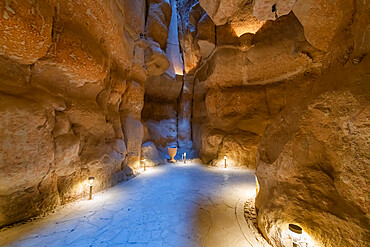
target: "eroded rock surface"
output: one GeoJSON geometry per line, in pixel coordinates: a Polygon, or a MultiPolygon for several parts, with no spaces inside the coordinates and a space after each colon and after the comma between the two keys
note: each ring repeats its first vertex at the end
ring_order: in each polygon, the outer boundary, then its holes
{"type": "Polygon", "coordinates": [[[0,134],[1,185],[0,196],[0,226],[29,218],[45,212],[62,203],[86,196],[87,189],[85,182],[89,176],[96,176],[94,191],[99,191],[115,184],[133,173],[140,155],[142,138],[127,131],[134,125],[137,132],[142,132],[141,121],[141,111],[144,101],[144,84],[147,73],[144,63],[144,47],[139,41],[140,33],[144,33],[145,13],[145,1],[120,1],[100,2],[85,0],[72,3],[51,1],[1,1],[0,6],[1,17],[0,22],[0,76],[1,113],[0,134]]]}
{"type": "Polygon", "coordinates": [[[294,15],[290,14],[274,22],[268,22],[254,35],[250,33],[237,37],[229,24],[217,27],[217,47],[210,57],[201,64],[195,75],[194,104],[193,121],[193,138],[200,155],[205,162],[220,166],[224,165],[223,155],[229,155],[229,166],[246,166],[254,169],[258,142],[268,124],[286,105],[293,97],[306,88],[311,80],[310,77],[316,74],[318,69],[321,65],[320,59],[322,55],[320,51],[312,46],[305,40],[302,27],[294,15]]]}
{"type": "MultiPolygon", "coordinates": [[[[277,157],[271,150],[272,143],[267,140],[263,140],[260,150],[257,172],[261,182],[261,192],[258,197],[257,204],[259,208],[259,227],[274,245],[278,245],[280,241],[288,246],[287,233],[287,221],[300,224],[307,233],[319,244],[325,246],[366,246],[369,240],[369,223],[365,216],[370,212],[367,206],[369,190],[367,184],[369,177],[368,166],[370,158],[366,152],[369,145],[369,132],[366,124],[369,120],[370,112],[361,102],[348,91],[324,93],[309,104],[307,109],[301,115],[296,126],[297,130],[283,147],[277,157]],[[271,228],[266,226],[272,224],[277,227],[271,228]],[[271,174],[279,175],[271,177],[271,174]]],[[[295,128],[285,124],[279,127],[272,125],[264,137],[270,140],[285,128],[295,128]]]]}
{"type": "MultiPolygon", "coordinates": [[[[368,16],[369,4],[362,1],[312,1],[306,0],[256,1],[199,1],[216,26],[215,46],[209,53],[198,40],[198,47],[183,45],[185,54],[200,54],[200,59],[187,59],[194,75],[194,85],[192,127],[193,143],[203,161],[223,168],[227,156],[227,166],[257,167],[257,176],[261,186],[256,202],[258,213],[258,225],[265,238],[274,246],[293,246],[287,231],[289,222],[300,225],[309,237],[313,246],[366,246],[369,241],[368,196],[368,170],[369,158],[367,154],[369,129],[365,123],[369,121],[368,103],[369,71],[366,40],[370,29],[364,21],[368,16]],[[247,19],[250,26],[241,24],[247,19]]],[[[198,39],[193,35],[202,32],[200,21],[196,28],[189,24],[189,31],[183,40],[198,39]]],[[[208,29],[207,34],[213,33],[208,29]]]]}
{"type": "MultiPolygon", "coordinates": [[[[273,246],[291,246],[291,241],[287,233],[289,223],[299,224],[309,237],[310,243],[314,246],[367,246],[369,242],[369,212],[368,203],[369,157],[367,150],[369,146],[369,121],[370,113],[368,109],[369,97],[369,59],[366,55],[360,62],[356,59],[363,49],[356,37],[366,35],[368,27],[361,25],[361,21],[369,16],[364,12],[370,7],[357,2],[356,23],[341,22],[340,30],[351,30],[352,36],[347,32],[337,33],[333,39],[325,63],[329,63],[330,69],[323,69],[322,74],[313,82],[313,86],[302,95],[290,103],[267,127],[258,146],[257,163],[257,175],[261,188],[256,200],[256,206],[258,210],[258,225],[263,234],[273,246]]],[[[351,7],[339,10],[345,13],[351,12],[351,7]]],[[[350,17],[343,13],[342,19],[346,19],[350,17]]],[[[320,11],[316,14],[320,17],[320,11]]]]}

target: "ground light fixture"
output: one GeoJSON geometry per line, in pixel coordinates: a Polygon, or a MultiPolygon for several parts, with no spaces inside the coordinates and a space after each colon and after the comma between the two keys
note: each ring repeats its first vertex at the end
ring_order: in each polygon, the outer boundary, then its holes
{"type": "Polygon", "coordinates": [[[186,162],[186,151],[183,155],[183,158],[185,164],[186,162]]]}
{"type": "Polygon", "coordinates": [[[259,184],[257,176],[255,175],[256,189],[256,196],[258,194],[259,190],[259,184]]]}
{"type": "Polygon", "coordinates": [[[144,169],[145,172],[146,170],[146,159],[144,158],[140,161],[142,161],[144,169]]]}
{"type": "Polygon", "coordinates": [[[224,156],[225,168],[227,168],[227,156],[226,155],[224,156]]]}
{"type": "Polygon", "coordinates": [[[90,186],[89,195],[89,200],[93,199],[92,198],[92,189],[95,177],[90,177],[88,178],[89,182],[89,188],[90,186]]]}
{"type": "Polygon", "coordinates": [[[288,230],[288,234],[291,238],[292,239],[293,247],[305,247],[309,246],[306,244],[308,244],[303,234],[303,231],[301,227],[297,225],[293,224],[289,224],[288,230]]]}

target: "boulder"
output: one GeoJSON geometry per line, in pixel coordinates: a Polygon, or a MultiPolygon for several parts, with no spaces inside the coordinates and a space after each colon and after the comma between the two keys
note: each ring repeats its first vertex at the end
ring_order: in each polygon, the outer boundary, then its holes
{"type": "Polygon", "coordinates": [[[148,11],[146,24],[146,28],[147,36],[159,44],[161,49],[164,51],[166,50],[168,34],[169,32],[169,27],[171,19],[172,9],[169,0],[148,0],[148,11]]]}
{"type": "Polygon", "coordinates": [[[148,77],[146,82],[145,83],[145,94],[153,98],[160,99],[162,99],[168,102],[169,101],[177,101],[175,100],[179,97],[183,84],[183,77],[178,75],[174,78],[168,75],[168,74],[164,74],[160,76],[154,76],[148,77]]]}
{"type": "Polygon", "coordinates": [[[159,150],[161,152],[166,154],[167,152],[166,148],[172,145],[173,145],[177,146],[176,141],[177,143],[177,123],[176,119],[167,119],[159,121],[151,120],[146,121],[146,124],[148,128],[151,138],[151,140],[155,143],[159,150]]]}
{"type": "Polygon", "coordinates": [[[142,158],[144,158],[146,159],[145,164],[147,166],[156,166],[165,163],[165,159],[161,158],[156,147],[154,143],[150,141],[143,143],[141,152],[142,158]]]}
{"type": "Polygon", "coordinates": [[[154,76],[159,76],[163,74],[169,67],[170,63],[166,55],[162,49],[160,48],[159,44],[153,41],[149,40],[148,39],[147,44],[145,51],[145,66],[148,74],[154,76]]]}
{"type": "Polygon", "coordinates": [[[197,28],[198,30],[196,38],[200,49],[200,55],[205,58],[207,58],[211,53],[215,47],[215,26],[210,18],[210,17],[206,14],[199,20],[197,28]]]}

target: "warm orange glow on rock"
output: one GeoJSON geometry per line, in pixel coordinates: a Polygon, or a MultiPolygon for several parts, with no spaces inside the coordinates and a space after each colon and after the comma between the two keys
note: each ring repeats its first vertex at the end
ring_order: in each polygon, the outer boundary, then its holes
{"type": "Polygon", "coordinates": [[[248,5],[247,5],[235,16],[231,22],[231,26],[234,31],[238,37],[239,37],[246,33],[250,33],[255,34],[262,26],[265,22],[264,20],[258,20],[253,14],[253,10],[252,6],[248,5]]]}
{"type": "Polygon", "coordinates": [[[265,22],[266,21],[258,21],[258,20],[254,18],[255,20],[253,21],[249,20],[245,22],[233,22],[232,21],[231,26],[236,35],[239,37],[246,33],[250,33],[254,34],[262,27],[265,22]]]}

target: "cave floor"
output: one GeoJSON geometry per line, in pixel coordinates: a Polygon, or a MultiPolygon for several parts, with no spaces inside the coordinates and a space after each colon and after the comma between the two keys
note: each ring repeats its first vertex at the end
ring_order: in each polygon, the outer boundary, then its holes
{"type": "Polygon", "coordinates": [[[257,246],[250,241],[253,237],[248,231],[248,227],[244,218],[244,202],[249,198],[255,195],[255,179],[252,171],[236,169],[209,168],[196,163],[187,162],[187,164],[179,163],[165,165],[151,169],[126,182],[121,183],[109,189],[94,195],[93,200],[82,200],[67,204],[48,216],[22,225],[16,226],[0,232],[0,242],[9,246],[102,246],[163,247],[182,247],[203,246],[222,247],[257,246]]]}

